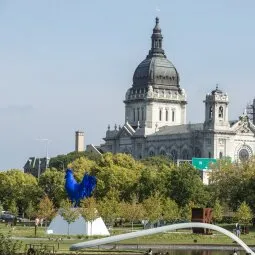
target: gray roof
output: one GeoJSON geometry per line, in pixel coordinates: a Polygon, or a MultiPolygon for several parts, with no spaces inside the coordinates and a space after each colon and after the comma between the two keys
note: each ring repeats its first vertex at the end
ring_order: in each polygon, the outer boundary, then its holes
{"type": "Polygon", "coordinates": [[[139,64],[134,73],[133,80],[133,86],[138,87],[147,86],[150,84],[154,85],[169,86],[179,86],[179,77],[176,69],[172,63],[166,58],[165,57],[161,57],[155,56],[157,57],[151,57],[147,58],[139,64]]]}
{"type": "Polygon", "coordinates": [[[153,134],[148,136],[149,137],[157,136],[162,135],[182,134],[186,133],[190,133],[190,132],[198,130],[201,131],[203,130],[203,123],[198,123],[194,124],[187,124],[171,126],[166,126],[159,128],[159,131],[158,131],[153,134]]]}

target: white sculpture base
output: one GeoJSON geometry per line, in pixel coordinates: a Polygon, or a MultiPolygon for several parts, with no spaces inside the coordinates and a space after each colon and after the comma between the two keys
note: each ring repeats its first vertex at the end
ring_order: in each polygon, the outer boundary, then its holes
{"type": "MultiPolygon", "coordinates": [[[[107,228],[106,227],[104,222],[101,217],[96,219],[92,223],[90,222],[85,221],[83,217],[80,216],[77,220],[69,225],[69,234],[72,235],[86,235],[90,236],[95,235],[100,235],[109,236],[110,234],[107,228]]],[[[65,221],[61,215],[57,214],[58,215],[54,217],[49,226],[47,229],[47,233],[49,234],[62,235],[67,235],[68,233],[68,225],[67,221],[65,221]]]]}

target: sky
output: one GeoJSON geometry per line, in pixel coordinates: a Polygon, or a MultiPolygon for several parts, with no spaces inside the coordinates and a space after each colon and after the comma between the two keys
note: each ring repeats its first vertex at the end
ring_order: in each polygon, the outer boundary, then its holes
{"type": "Polygon", "coordinates": [[[0,0],[0,87],[1,91],[0,110],[0,171],[15,168],[22,169],[29,156],[46,157],[46,148],[50,157],[74,151],[75,131],[80,130],[85,132],[85,144],[102,144],[109,123],[112,129],[115,124],[124,125],[124,99],[126,90],[132,86],[132,77],[137,66],[146,56],[150,48],[150,38],[155,22],[155,17],[159,16],[163,37],[163,47],[168,58],[176,67],[180,75],[180,85],[188,94],[187,122],[195,123],[204,121],[204,100],[207,93],[212,91],[219,83],[219,88],[228,94],[230,102],[229,107],[229,120],[235,120],[243,113],[245,107],[255,96],[254,84],[255,80],[255,35],[254,31],[255,17],[255,0],[216,0],[212,1],[198,0],[131,0],[127,1],[113,0],[102,1],[96,0],[29,0],[0,0]],[[45,142],[39,139],[48,139],[50,143],[45,142]]]}

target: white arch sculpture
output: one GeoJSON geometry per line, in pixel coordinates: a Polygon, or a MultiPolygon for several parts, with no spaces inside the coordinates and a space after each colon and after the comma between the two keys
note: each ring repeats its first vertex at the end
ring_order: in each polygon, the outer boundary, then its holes
{"type": "Polygon", "coordinates": [[[128,233],[109,237],[78,243],[71,246],[70,245],[70,250],[77,250],[85,248],[97,246],[101,245],[120,241],[139,237],[158,233],[163,232],[179,229],[196,228],[204,228],[214,230],[222,233],[226,235],[243,247],[246,252],[250,254],[255,255],[255,253],[239,238],[234,234],[227,230],[221,227],[212,224],[202,223],[192,222],[190,223],[182,223],[169,225],[155,228],[128,233]]]}

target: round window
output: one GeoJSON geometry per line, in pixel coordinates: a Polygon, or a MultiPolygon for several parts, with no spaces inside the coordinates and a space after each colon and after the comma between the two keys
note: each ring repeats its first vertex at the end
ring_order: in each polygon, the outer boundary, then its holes
{"type": "Polygon", "coordinates": [[[249,153],[247,149],[246,148],[242,148],[239,152],[239,158],[241,161],[245,161],[249,159],[249,153]]]}

